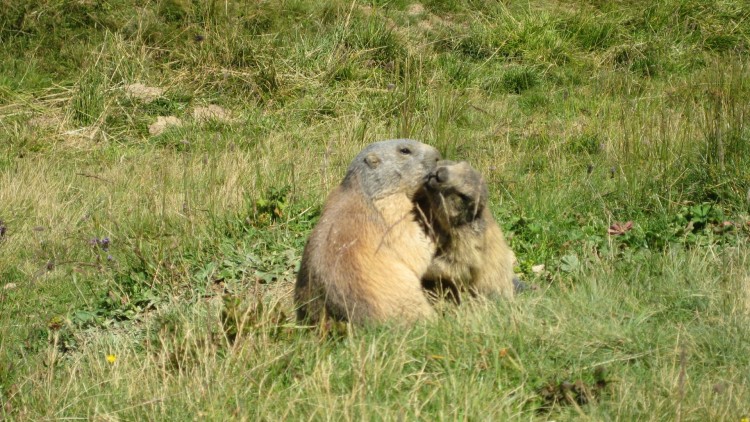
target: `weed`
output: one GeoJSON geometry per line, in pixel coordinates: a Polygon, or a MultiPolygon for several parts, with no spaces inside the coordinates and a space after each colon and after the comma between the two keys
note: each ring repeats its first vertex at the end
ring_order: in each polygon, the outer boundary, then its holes
{"type": "Polygon", "coordinates": [[[253,214],[255,216],[255,221],[261,224],[267,224],[278,221],[285,217],[284,213],[287,206],[287,199],[291,189],[290,185],[279,188],[272,188],[262,197],[257,200],[254,205],[253,214]]]}

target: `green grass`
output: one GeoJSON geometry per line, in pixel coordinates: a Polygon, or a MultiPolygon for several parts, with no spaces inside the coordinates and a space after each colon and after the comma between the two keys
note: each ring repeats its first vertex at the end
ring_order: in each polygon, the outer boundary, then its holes
{"type": "Polygon", "coordinates": [[[750,414],[750,216],[750,60],[750,8],[742,1],[583,2],[311,1],[256,2],[168,0],[91,2],[36,0],[4,3],[0,19],[0,306],[0,419],[342,419],[740,420],[750,414]],[[411,327],[389,326],[315,332],[295,325],[291,291],[301,251],[327,193],[339,183],[351,158],[367,143],[407,135],[436,146],[447,158],[467,160],[483,172],[491,187],[492,208],[519,259],[518,270],[533,288],[510,303],[475,304],[445,311],[439,320],[411,327]],[[212,105],[231,111],[231,119],[194,117],[195,108],[212,105]],[[159,116],[175,116],[183,123],[154,135],[148,130],[159,116]],[[164,90],[147,101],[128,92],[136,82],[164,90]],[[609,236],[609,226],[629,221],[633,229],[609,236]]]}

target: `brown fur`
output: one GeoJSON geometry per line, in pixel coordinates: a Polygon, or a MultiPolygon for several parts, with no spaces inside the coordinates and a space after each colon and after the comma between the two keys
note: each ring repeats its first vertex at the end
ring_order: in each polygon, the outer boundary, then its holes
{"type": "Polygon", "coordinates": [[[422,289],[420,280],[429,265],[435,250],[434,245],[417,220],[414,199],[435,167],[440,154],[433,147],[410,140],[391,140],[372,144],[363,150],[352,163],[343,182],[328,196],[321,218],[311,234],[304,251],[295,289],[298,320],[315,323],[325,317],[358,323],[382,321],[392,319],[409,321],[430,317],[434,312],[422,289]]]}
{"type": "Polygon", "coordinates": [[[424,212],[428,228],[437,242],[437,252],[423,280],[424,287],[438,294],[447,296],[459,303],[459,292],[469,292],[472,296],[499,297],[511,298],[514,293],[514,282],[513,263],[515,258],[487,205],[488,197],[487,185],[480,173],[465,162],[441,161],[427,184],[424,196],[418,199],[420,209],[424,212]]]}

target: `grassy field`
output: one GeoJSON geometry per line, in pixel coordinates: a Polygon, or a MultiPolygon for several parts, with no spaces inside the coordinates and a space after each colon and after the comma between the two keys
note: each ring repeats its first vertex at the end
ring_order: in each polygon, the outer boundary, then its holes
{"type": "Polygon", "coordinates": [[[0,4],[0,420],[92,419],[97,420],[416,420],[746,420],[750,412],[750,5],[743,0],[577,1],[360,1],[2,0],[0,4]],[[492,208],[519,259],[518,272],[531,288],[511,303],[480,303],[445,309],[440,320],[411,327],[389,326],[311,331],[295,324],[290,294],[301,251],[327,193],[338,184],[349,161],[368,142],[410,136],[435,146],[448,158],[469,160],[490,182],[492,208]]]}

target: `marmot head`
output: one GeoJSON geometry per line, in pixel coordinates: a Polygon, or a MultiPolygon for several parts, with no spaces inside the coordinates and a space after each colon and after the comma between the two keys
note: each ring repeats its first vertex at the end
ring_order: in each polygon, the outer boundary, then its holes
{"type": "Polygon", "coordinates": [[[433,173],[440,158],[440,153],[433,147],[414,140],[406,139],[396,139],[372,143],[363,149],[355,158],[350,165],[343,183],[344,187],[350,187],[358,183],[368,198],[375,199],[402,192],[412,199],[425,185],[429,176],[433,173]]]}
{"type": "Polygon", "coordinates": [[[429,199],[434,215],[447,226],[455,226],[470,223],[479,217],[487,204],[488,196],[488,188],[481,174],[466,162],[456,162],[445,160],[438,162],[435,170],[429,177],[426,187],[426,195],[429,199]]]}

